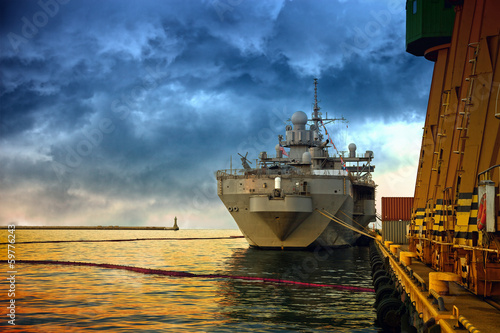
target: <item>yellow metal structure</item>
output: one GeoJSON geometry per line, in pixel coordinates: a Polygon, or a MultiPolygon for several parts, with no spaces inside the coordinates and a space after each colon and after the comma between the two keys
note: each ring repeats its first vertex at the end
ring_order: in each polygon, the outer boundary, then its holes
{"type": "Polygon", "coordinates": [[[416,332],[472,332],[476,333],[483,332],[498,332],[500,325],[500,311],[492,305],[461,287],[456,283],[461,277],[457,274],[446,272],[438,272],[416,259],[408,264],[403,261],[404,257],[408,258],[415,257],[416,253],[401,250],[406,246],[397,249],[396,254],[392,253],[392,248],[386,246],[380,238],[376,240],[377,247],[384,260],[389,264],[387,268],[395,281],[395,288],[401,291],[401,301],[412,306],[406,310],[411,322],[416,328],[416,332]],[[416,325],[419,321],[426,324],[416,325]]]}
{"type": "Polygon", "coordinates": [[[412,20],[415,30],[408,35],[415,36],[407,48],[414,54],[424,56],[435,63],[423,135],[408,236],[409,244],[400,246],[377,236],[375,249],[378,253],[371,254],[374,285],[377,292],[377,318],[386,329],[425,332],[500,332],[500,50],[500,0],[407,0],[407,18],[412,20]],[[452,6],[455,13],[453,31],[450,37],[446,30],[445,20],[439,24],[439,13],[449,13],[452,6]],[[404,304],[405,312],[399,310],[399,303],[404,304]]]}
{"type": "MultiPolygon", "coordinates": [[[[448,272],[453,274],[446,277],[459,282],[465,288],[477,295],[485,297],[500,297],[500,206],[499,202],[500,164],[500,0],[466,0],[447,2],[455,4],[455,18],[453,32],[450,43],[435,46],[425,51],[425,57],[435,62],[420,155],[409,236],[409,252],[414,253],[425,264],[440,272],[448,272]]],[[[411,257],[402,254],[407,261],[411,262],[411,257]]]]}

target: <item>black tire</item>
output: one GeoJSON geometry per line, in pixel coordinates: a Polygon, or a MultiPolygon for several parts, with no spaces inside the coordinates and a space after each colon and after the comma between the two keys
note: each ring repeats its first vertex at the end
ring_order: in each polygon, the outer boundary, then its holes
{"type": "Polygon", "coordinates": [[[376,271],[381,269],[385,269],[385,266],[383,262],[381,261],[377,261],[372,264],[372,277],[373,275],[376,271]]]}
{"type": "Polygon", "coordinates": [[[383,300],[386,298],[391,296],[395,291],[395,289],[393,285],[385,285],[376,291],[376,297],[375,306],[379,306],[377,305],[381,303],[382,299],[383,300]]]}
{"type": "Polygon", "coordinates": [[[388,285],[393,285],[393,283],[392,279],[388,276],[381,276],[372,282],[375,288],[375,290],[377,290],[383,286],[388,285]]]}
{"type": "Polygon", "coordinates": [[[404,312],[400,313],[399,312],[403,304],[400,300],[393,298],[388,298],[381,301],[377,307],[377,320],[380,325],[386,329],[393,331],[398,329],[401,325],[401,318],[404,312]]]}
{"type": "Polygon", "coordinates": [[[372,264],[377,261],[383,261],[380,256],[376,256],[370,259],[370,263],[372,264]]]}
{"type": "Polygon", "coordinates": [[[384,269],[380,269],[376,271],[375,270],[375,274],[374,272],[372,279],[373,277],[373,282],[378,278],[382,276],[389,276],[389,273],[384,269]]]}

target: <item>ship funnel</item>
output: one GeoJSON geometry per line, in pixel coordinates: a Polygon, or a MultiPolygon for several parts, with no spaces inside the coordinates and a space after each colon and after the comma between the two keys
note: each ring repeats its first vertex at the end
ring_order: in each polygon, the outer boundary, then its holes
{"type": "Polygon", "coordinates": [[[351,158],[355,158],[356,156],[356,148],[357,148],[355,144],[354,143],[350,143],[348,147],[349,151],[349,157],[351,158]]]}

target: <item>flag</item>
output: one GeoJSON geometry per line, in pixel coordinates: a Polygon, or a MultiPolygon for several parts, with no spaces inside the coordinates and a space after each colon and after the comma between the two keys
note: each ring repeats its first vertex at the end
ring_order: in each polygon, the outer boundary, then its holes
{"type": "Polygon", "coordinates": [[[326,127],[323,122],[321,118],[320,120],[322,125],[325,131],[325,133],[328,137],[327,143],[330,142],[333,146],[333,147],[338,155],[340,156],[340,158],[342,166],[342,170],[346,170],[346,165],[342,157],[338,151],[337,147],[335,145],[331,139],[330,135],[327,131],[326,127]]]}
{"type": "Polygon", "coordinates": [[[280,150],[285,156],[289,157],[289,156],[286,152],[284,148],[280,143],[279,145],[280,150]]]}
{"type": "Polygon", "coordinates": [[[346,168],[345,163],[341,155],[340,154],[340,158],[342,166],[342,170],[346,170],[346,168]]]}

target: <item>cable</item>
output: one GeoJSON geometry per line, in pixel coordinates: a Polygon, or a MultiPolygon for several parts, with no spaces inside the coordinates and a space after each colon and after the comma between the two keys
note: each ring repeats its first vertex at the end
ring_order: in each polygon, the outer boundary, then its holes
{"type": "Polygon", "coordinates": [[[324,213],[316,209],[319,213],[339,224],[353,231],[366,236],[373,239],[375,239],[377,238],[356,228],[348,224],[336,217],[332,214],[323,209],[323,211],[327,213],[327,214],[324,213]]]}

